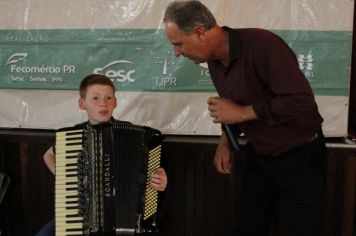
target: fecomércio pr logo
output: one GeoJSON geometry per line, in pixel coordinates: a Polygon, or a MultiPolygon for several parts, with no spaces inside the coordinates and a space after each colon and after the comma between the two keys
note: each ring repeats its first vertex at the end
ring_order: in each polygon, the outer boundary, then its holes
{"type": "Polygon", "coordinates": [[[11,55],[8,59],[6,63],[6,65],[15,64],[23,61],[28,57],[28,53],[15,53],[11,55]]]}
{"type": "Polygon", "coordinates": [[[10,81],[15,82],[25,82],[25,81],[37,83],[64,83],[64,76],[61,74],[76,74],[76,66],[71,64],[59,65],[55,63],[50,63],[46,64],[34,60],[28,61],[30,57],[28,52],[17,52],[10,55],[7,60],[5,64],[9,69],[10,75],[10,81]]]}

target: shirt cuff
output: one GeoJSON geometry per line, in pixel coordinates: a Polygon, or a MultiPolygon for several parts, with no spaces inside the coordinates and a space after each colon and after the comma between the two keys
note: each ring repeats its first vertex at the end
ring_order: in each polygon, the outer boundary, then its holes
{"type": "Polygon", "coordinates": [[[270,111],[266,102],[262,102],[254,104],[253,103],[252,107],[258,118],[263,121],[269,126],[273,125],[274,121],[273,120],[272,115],[270,111]]]}

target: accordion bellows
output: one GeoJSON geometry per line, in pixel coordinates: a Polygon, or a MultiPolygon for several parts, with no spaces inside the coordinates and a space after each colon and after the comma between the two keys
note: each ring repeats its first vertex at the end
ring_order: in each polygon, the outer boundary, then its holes
{"type": "Polygon", "coordinates": [[[114,122],[106,124],[90,126],[83,128],[77,128],[73,127],[60,129],[56,132],[56,169],[55,192],[55,235],[87,235],[105,232],[112,232],[118,235],[131,235],[154,231],[156,226],[155,217],[156,219],[158,195],[156,191],[149,186],[149,176],[159,168],[161,155],[161,146],[163,138],[159,131],[145,126],[140,126],[127,123],[114,122]]]}

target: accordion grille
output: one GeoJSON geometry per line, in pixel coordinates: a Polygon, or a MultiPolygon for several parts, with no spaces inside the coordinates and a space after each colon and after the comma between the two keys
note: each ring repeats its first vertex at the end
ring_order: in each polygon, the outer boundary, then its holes
{"type": "Polygon", "coordinates": [[[149,177],[150,175],[155,173],[159,167],[160,166],[161,146],[162,145],[160,145],[155,148],[149,151],[149,156],[147,174],[148,172],[146,192],[145,196],[146,196],[145,202],[144,219],[146,219],[153,215],[157,210],[157,200],[158,194],[156,190],[152,189],[153,188],[149,186],[149,177]]]}

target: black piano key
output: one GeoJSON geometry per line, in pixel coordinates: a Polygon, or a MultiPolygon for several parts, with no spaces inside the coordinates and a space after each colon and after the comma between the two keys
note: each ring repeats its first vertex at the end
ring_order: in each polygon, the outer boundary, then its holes
{"type": "Polygon", "coordinates": [[[77,177],[77,174],[66,174],[65,177],[69,178],[70,177],[77,177]]]}
{"type": "Polygon", "coordinates": [[[66,201],[67,204],[73,204],[78,203],[78,201],[66,201]]]}
{"type": "Polygon", "coordinates": [[[64,171],[65,173],[76,172],[77,174],[78,170],[76,169],[67,169],[64,171]]]}
{"type": "Polygon", "coordinates": [[[81,223],[84,221],[82,220],[66,220],[65,222],[68,224],[81,223]]]}
{"type": "Polygon", "coordinates": [[[81,232],[84,230],[81,228],[69,228],[71,229],[66,229],[66,232],[73,232],[77,231],[81,232]]]}
{"type": "Polygon", "coordinates": [[[67,191],[69,191],[78,190],[78,187],[69,187],[64,189],[67,191]]]}
{"type": "Polygon", "coordinates": [[[64,217],[68,218],[72,218],[83,217],[79,214],[69,214],[64,217]]]}

